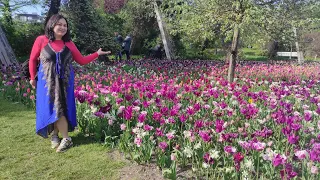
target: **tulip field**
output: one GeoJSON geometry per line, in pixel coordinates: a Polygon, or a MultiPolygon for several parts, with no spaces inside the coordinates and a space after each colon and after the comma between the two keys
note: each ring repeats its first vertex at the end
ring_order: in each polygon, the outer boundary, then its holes
{"type": "MultiPolygon", "coordinates": [[[[99,141],[112,148],[117,148],[128,157],[140,164],[151,163],[156,163],[162,171],[164,176],[170,179],[177,179],[177,169],[188,168],[197,178],[210,179],[293,179],[315,180],[319,179],[320,153],[320,63],[312,63],[300,65],[292,63],[273,64],[253,62],[243,62],[237,65],[234,82],[230,83],[226,80],[228,66],[217,61],[178,60],[176,61],[142,60],[121,63],[111,66],[95,63],[85,66],[73,65],[76,72],[75,83],[75,94],[77,106],[78,129],[86,135],[95,137],[99,141]]],[[[20,77],[18,72],[13,66],[2,70],[0,77],[0,94],[8,98],[34,108],[36,98],[35,91],[31,88],[26,79],[20,77]]]]}

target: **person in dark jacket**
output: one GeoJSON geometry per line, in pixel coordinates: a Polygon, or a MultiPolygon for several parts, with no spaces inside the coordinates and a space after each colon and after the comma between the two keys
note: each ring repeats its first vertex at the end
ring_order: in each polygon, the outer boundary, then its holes
{"type": "Polygon", "coordinates": [[[131,47],[132,39],[130,35],[127,35],[123,42],[122,46],[127,58],[127,60],[130,60],[130,51],[131,47]]]}
{"type": "Polygon", "coordinates": [[[160,59],[161,61],[162,57],[163,49],[162,44],[157,44],[155,47],[150,49],[149,52],[149,57],[156,59],[160,59]]]}
{"type": "Polygon", "coordinates": [[[115,34],[115,41],[117,45],[116,56],[115,60],[116,59],[117,61],[119,57],[120,62],[122,59],[122,51],[123,37],[117,32],[113,33],[115,34]]]}

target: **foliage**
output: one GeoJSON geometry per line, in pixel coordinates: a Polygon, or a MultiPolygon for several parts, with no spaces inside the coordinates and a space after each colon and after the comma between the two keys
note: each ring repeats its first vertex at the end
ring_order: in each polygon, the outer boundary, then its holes
{"type": "MultiPolygon", "coordinates": [[[[37,0],[25,0],[21,1],[15,0],[0,0],[0,12],[3,16],[0,19],[0,25],[2,26],[8,40],[15,54],[19,57],[29,55],[35,38],[39,35],[43,33],[43,27],[38,23],[25,23],[18,20],[12,19],[12,13],[15,12],[24,6],[37,4],[40,2],[37,0]]],[[[22,59],[23,62],[27,59],[22,59]]]]}
{"type": "Polygon", "coordinates": [[[109,13],[116,13],[120,11],[120,10],[125,4],[127,0],[104,0],[104,7],[106,12],[109,13]]]}
{"type": "MultiPolygon", "coordinates": [[[[20,57],[23,56],[27,56],[30,54],[33,43],[37,36],[43,34],[43,25],[40,23],[27,23],[18,21],[14,21],[12,25],[7,25],[9,24],[4,23],[3,28],[6,34],[6,36],[16,56],[20,57]]],[[[22,59],[23,62],[27,59],[22,59]]]]}
{"type": "Polygon", "coordinates": [[[305,34],[303,37],[305,44],[305,50],[307,51],[307,55],[316,57],[319,56],[320,56],[320,32],[313,32],[311,33],[305,34]]]}
{"type": "Polygon", "coordinates": [[[113,40],[113,33],[108,20],[99,14],[93,6],[93,0],[81,0],[77,1],[73,0],[70,0],[66,8],[66,12],[69,22],[70,20],[70,25],[71,33],[73,37],[73,40],[80,50],[85,53],[91,53],[96,51],[100,47],[106,50],[114,50],[115,44],[113,40]]]}
{"type": "Polygon", "coordinates": [[[12,24],[12,13],[17,10],[25,6],[38,4],[41,1],[39,0],[0,0],[0,14],[3,14],[3,17],[6,22],[10,24],[12,24]]]}
{"type": "Polygon", "coordinates": [[[158,44],[160,40],[159,37],[159,32],[157,22],[154,16],[153,7],[150,1],[142,0],[144,1],[138,0],[129,0],[125,5],[119,13],[119,17],[120,17],[124,20],[124,24],[123,29],[121,32],[125,34],[131,34],[133,38],[132,50],[134,54],[144,54],[151,48],[158,44]]]}

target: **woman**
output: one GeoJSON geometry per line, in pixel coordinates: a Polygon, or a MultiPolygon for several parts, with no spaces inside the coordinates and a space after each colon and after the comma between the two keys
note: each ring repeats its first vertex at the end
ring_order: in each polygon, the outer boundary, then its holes
{"type": "Polygon", "coordinates": [[[37,85],[36,92],[37,97],[36,104],[36,130],[37,134],[45,138],[53,132],[51,139],[52,148],[57,148],[55,152],[64,152],[73,145],[72,141],[67,132],[73,131],[77,125],[76,116],[76,111],[74,93],[74,73],[72,65],[73,60],[82,65],[88,64],[100,55],[110,54],[110,51],[106,52],[101,50],[101,48],[96,52],[90,55],[83,57],[75,45],[71,40],[67,21],[61,14],[55,14],[48,21],[45,28],[45,35],[40,36],[35,40],[30,57],[29,65],[30,79],[30,83],[34,89],[37,85]],[[36,69],[38,61],[40,64],[38,74],[38,80],[35,82],[36,69]],[[63,138],[61,142],[58,136],[59,131],[61,133],[63,138]]]}

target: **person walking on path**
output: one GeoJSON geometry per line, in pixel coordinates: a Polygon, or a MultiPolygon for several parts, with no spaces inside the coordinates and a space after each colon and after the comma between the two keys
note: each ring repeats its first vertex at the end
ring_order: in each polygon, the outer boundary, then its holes
{"type": "Polygon", "coordinates": [[[33,88],[36,88],[36,133],[46,139],[52,132],[51,141],[52,148],[57,148],[55,152],[64,152],[73,145],[72,141],[68,134],[70,132],[74,130],[77,125],[76,114],[76,109],[74,93],[74,71],[72,65],[74,60],[81,65],[87,64],[96,59],[100,55],[110,54],[111,52],[102,51],[101,47],[96,53],[83,57],[73,42],[71,41],[68,23],[66,18],[59,14],[54,14],[48,21],[45,28],[45,35],[42,35],[36,38],[30,56],[29,64],[30,82],[33,88]],[[38,73],[37,68],[38,58],[40,58],[40,62],[38,73]],[[60,132],[63,138],[60,143],[60,141],[58,134],[60,132]],[[35,79],[36,73],[38,77],[37,82],[35,79]]]}
{"type": "Polygon", "coordinates": [[[130,60],[130,51],[131,47],[132,39],[130,35],[127,35],[123,42],[123,46],[122,44],[125,53],[126,55],[127,60],[130,60]]]}

